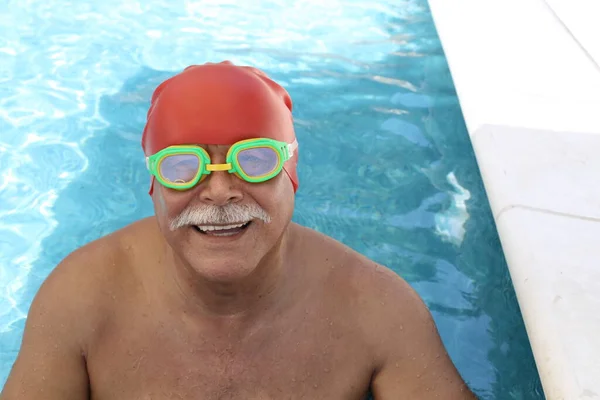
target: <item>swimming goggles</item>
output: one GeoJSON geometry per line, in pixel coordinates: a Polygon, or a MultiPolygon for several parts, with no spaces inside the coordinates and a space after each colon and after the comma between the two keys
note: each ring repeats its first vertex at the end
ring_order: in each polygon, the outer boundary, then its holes
{"type": "Polygon", "coordinates": [[[168,147],[146,158],[146,165],[149,171],[162,185],[175,190],[186,190],[191,188],[201,181],[213,171],[227,171],[248,182],[255,183],[264,182],[273,178],[280,173],[285,162],[291,158],[298,145],[296,140],[291,144],[267,138],[257,138],[240,141],[232,145],[228,151],[225,164],[211,164],[210,156],[203,147],[192,145],[177,145],[168,147]]]}

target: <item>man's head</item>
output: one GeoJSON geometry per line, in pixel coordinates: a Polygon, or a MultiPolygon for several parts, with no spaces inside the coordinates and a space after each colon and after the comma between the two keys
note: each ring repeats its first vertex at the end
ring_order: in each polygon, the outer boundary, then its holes
{"type": "Polygon", "coordinates": [[[142,139],[142,145],[152,177],[150,190],[161,229],[170,245],[180,257],[195,269],[213,279],[233,279],[249,274],[262,258],[276,246],[290,221],[293,212],[294,194],[298,186],[296,141],[291,112],[292,103],[288,92],[256,68],[236,66],[228,62],[192,66],[160,84],[154,92],[142,139]]]}

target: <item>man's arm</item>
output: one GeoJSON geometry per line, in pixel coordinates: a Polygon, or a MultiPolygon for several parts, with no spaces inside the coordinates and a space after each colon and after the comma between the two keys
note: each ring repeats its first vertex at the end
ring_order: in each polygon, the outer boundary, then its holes
{"type": "Polygon", "coordinates": [[[377,347],[378,363],[371,384],[371,390],[375,400],[418,399],[470,400],[477,399],[463,380],[446,351],[432,317],[426,306],[415,291],[403,280],[391,271],[380,271],[380,275],[388,275],[379,289],[385,305],[379,307],[375,331],[377,347]]]}
{"type": "Polygon", "coordinates": [[[2,392],[0,396],[0,400],[89,400],[89,386],[85,360],[83,352],[82,334],[89,320],[83,315],[85,299],[77,298],[81,291],[82,283],[76,278],[82,274],[75,270],[78,256],[70,256],[54,270],[42,285],[35,297],[29,310],[20,351],[2,392]]]}

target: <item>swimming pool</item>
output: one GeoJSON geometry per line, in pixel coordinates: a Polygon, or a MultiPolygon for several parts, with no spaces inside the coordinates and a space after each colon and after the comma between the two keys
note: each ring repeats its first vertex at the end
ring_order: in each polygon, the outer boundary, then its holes
{"type": "Polygon", "coordinates": [[[138,219],[152,214],[140,138],[151,91],[159,82],[190,64],[225,60],[259,66],[287,88],[294,99],[296,127],[301,147],[299,173],[301,183],[294,220],[330,235],[401,274],[417,289],[432,311],[450,355],[467,382],[482,399],[544,399],[513,290],[444,55],[425,0],[389,1],[296,1],[263,1],[261,6],[235,5],[234,1],[135,1],[109,0],[82,2],[52,0],[42,3],[7,0],[0,5],[0,279],[0,379],[3,385],[19,348],[25,318],[31,299],[50,270],[71,250],[138,219]]]}

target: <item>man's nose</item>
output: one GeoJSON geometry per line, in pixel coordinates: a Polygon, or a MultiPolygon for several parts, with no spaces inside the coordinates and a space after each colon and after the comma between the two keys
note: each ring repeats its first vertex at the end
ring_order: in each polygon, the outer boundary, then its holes
{"type": "Polygon", "coordinates": [[[216,205],[224,205],[236,202],[241,200],[243,196],[241,191],[235,180],[239,178],[226,171],[212,171],[205,179],[204,185],[201,189],[200,196],[202,201],[216,205]]]}

